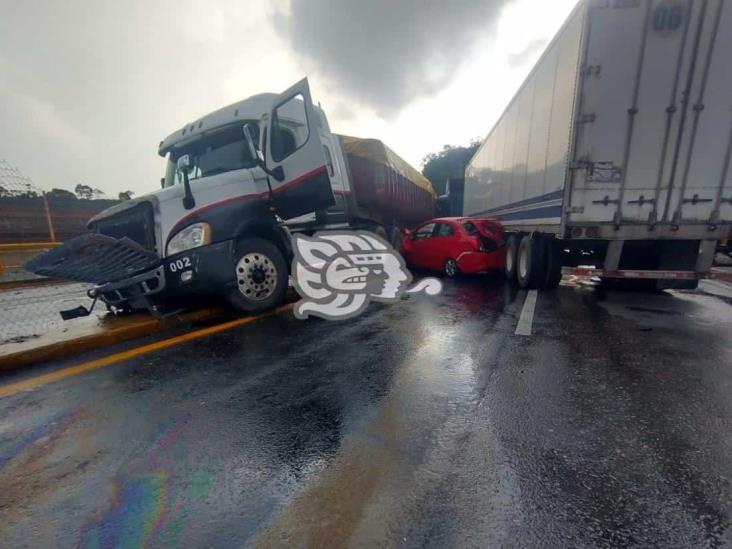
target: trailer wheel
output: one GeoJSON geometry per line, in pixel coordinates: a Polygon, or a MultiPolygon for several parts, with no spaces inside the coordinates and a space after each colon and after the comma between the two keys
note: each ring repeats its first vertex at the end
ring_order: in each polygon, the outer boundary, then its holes
{"type": "Polygon", "coordinates": [[[454,259],[447,259],[444,264],[443,269],[443,273],[446,277],[450,278],[454,278],[459,274],[459,270],[457,264],[454,259]]]}
{"type": "Polygon", "coordinates": [[[286,262],[281,252],[275,245],[268,241],[260,238],[247,238],[238,242],[233,259],[233,266],[236,282],[236,287],[228,293],[228,300],[234,308],[240,311],[250,313],[262,311],[275,307],[283,301],[287,287],[288,271],[286,262]]]}
{"type": "Polygon", "coordinates": [[[556,288],[560,283],[562,276],[562,267],[560,242],[553,238],[543,238],[545,246],[545,255],[546,275],[541,288],[549,290],[556,288]]]}
{"type": "Polygon", "coordinates": [[[544,259],[546,246],[542,238],[530,235],[525,235],[519,244],[516,265],[516,275],[520,287],[526,289],[537,289],[541,287],[546,277],[546,268],[544,259]]]}
{"type": "Polygon", "coordinates": [[[506,252],[504,270],[504,274],[509,281],[514,281],[516,278],[516,270],[518,247],[519,238],[514,233],[508,236],[506,243],[506,252]]]}

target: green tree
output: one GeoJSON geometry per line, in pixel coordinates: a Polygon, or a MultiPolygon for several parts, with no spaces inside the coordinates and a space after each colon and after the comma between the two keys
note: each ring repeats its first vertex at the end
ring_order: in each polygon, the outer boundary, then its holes
{"type": "Polygon", "coordinates": [[[78,197],[82,199],[89,200],[93,197],[94,191],[90,186],[85,185],[81,184],[77,184],[74,191],[78,197]]]}
{"type": "Polygon", "coordinates": [[[77,200],[77,196],[73,193],[65,189],[53,188],[47,193],[47,197],[52,200],[67,201],[73,200],[77,200]]]}
{"type": "Polygon", "coordinates": [[[466,166],[481,144],[481,139],[473,139],[468,146],[464,146],[444,145],[442,150],[435,153],[431,153],[424,157],[422,174],[430,180],[438,196],[445,193],[446,185],[449,178],[462,178],[466,166]]]}

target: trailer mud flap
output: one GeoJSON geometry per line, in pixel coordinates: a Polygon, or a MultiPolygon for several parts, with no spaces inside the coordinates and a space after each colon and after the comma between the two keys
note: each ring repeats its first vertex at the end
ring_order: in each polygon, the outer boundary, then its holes
{"type": "Polygon", "coordinates": [[[160,265],[161,260],[156,253],[146,249],[128,238],[117,239],[99,234],[87,234],[75,238],[59,247],[34,258],[24,266],[27,270],[36,274],[53,278],[100,284],[122,280],[142,271],[153,269],[160,265]]]}

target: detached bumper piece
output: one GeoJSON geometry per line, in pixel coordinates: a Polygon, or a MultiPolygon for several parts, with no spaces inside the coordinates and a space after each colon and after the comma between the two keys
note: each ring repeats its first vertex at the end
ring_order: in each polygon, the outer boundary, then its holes
{"type": "Polygon", "coordinates": [[[98,234],[86,234],[75,238],[62,245],[31,260],[24,266],[28,271],[44,276],[66,280],[102,284],[123,280],[143,271],[154,269],[160,265],[161,260],[156,253],[146,249],[135,242],[125,237],[118,239],[98,234]]]}

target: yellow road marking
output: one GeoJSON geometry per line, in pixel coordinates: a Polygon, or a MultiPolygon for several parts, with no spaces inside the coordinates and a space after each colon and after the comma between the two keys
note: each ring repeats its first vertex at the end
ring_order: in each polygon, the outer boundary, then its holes
{"type": "Polygon", "coordinates": [[[7,251],[30,250],[38,250],[57,247],[63,243],[57,242],[32,242],[30,243],[10,243],[0,244],[0,251],[7,251]]]}
{"type": "Polygon", "coordinates": [[[80,364],[0,387],[0,398],[31,389],[50,383],[98,369],[142,355],[221,332],[262,319],[292,308],[292,304],[288,304],[258,316],[241,318],[155,342],[80,364]]]}

